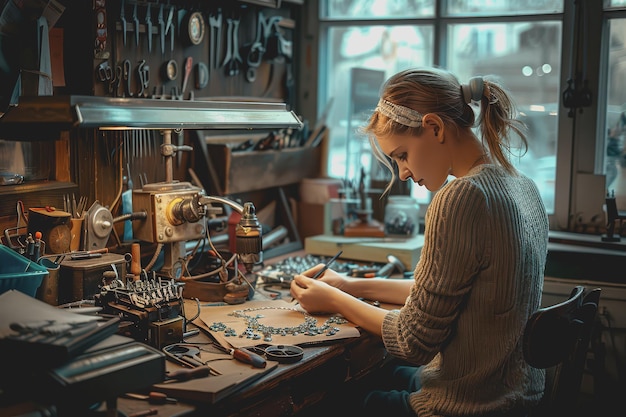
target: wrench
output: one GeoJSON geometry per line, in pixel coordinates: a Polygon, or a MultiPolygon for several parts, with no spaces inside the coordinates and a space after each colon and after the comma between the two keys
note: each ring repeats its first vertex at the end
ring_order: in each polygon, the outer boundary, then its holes
{"type": "Polygon", "coordinates": [[[226,69],[226,75],[233,76],[238,74],[241,65],[243,61],[239,53],[238,38],[238,34],[240,19],[233,19],[229,18],[227,21],[227,50],[225,59],[223,65],[226,69]]]}
{"type": "Polygon", "coordinates": [[[265,49],[265,19],[263,13],[259,10],[257,18],[257,32],[256,37],[252,44],[250,45],[246,55],[246,61],[248,68],[245,75],[248,82],[254,82],[256,78],[256,71],[262,60],[265,49]]]}
{"type": "Polygon", "coordinates": [[[222,41],[221,37],[222,17],[221,10],[219,10],[217,15],[211,14],[209,17],[209,24],[211,28],[210,40],[211,42],[210,59],[211,61],[209,67],[212,68],[218,68],[218,62],[221,56],[221,49],[222,41]]]}

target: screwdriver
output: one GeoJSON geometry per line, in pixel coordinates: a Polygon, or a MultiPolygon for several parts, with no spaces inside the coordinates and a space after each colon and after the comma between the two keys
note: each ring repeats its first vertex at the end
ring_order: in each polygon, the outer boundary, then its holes
{"type": "Polygon", "coordinates": [[[174,371],[168,371],[166,376],[168,380],[164,382],[187,381],[193,379],[206,377],[210,375],[211,369],[207,366],[198,366],[198,367],[186,369],[181,369],[174,371]]]}
{"type": "Polygon", "coordinates": [[[167,397],[167,395],[161,392],[151,391],[148,395],[133,393],[126,393],[125,396],[129,398],[141,400],[147,400],[151,404],[164,404],[168,403],[172,404],[176,404],[177,400],[174,398],[167,397]]]}
{"type": "Polygon", "coordinates": [[[237,360],[244,363],[249,364],[256,368],[265,368],[267,364],[265,358],[244,348],[235,348],[229,349],[225,347],[218,343],[213,343],[214,346],[220,350],[233,356],[237,360]]]}

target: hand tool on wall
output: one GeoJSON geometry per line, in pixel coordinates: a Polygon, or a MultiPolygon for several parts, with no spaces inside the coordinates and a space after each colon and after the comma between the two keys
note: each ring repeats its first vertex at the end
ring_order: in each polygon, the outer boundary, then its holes
{"type": "Polygon", "coordinates": [[[133,9],[133,13],[134,31],[136,44],[137,48],[139,44],[139,33],[140,35],[139,28],[139,20],[137,12],[137,3],[136,2],[133,9]]]}
{"type": "Polygon", "coordinates": [[[164,5],[162,2],[159,9],[158,18],[159,33],[161,50],[162,55],[164,54],[165,42],[165,26],[166,28],[164,17],[164,5]]]}
{"type": "Polygon", "coordinates": [[[146,62],[145,60],[141,60],[137,70],[139,80],[140,88],[139,92],[137,96],[140,97],[147,97],[148,95],[147,90],[148,92],[150,77],[150,70],[149,66],[145,64],[146,62]]]}
{"type": "Polygon", "coordinates": [[[265,19],[262,11],[259,11],[257,17],[257,26],[256,37],[252,43],[244,47],[246,59],[246,63],[248,68],[245,75],[248,82],[254,82],[256,78],[256,69],[260,66],[265,50],[265,38],[264,34],[265,30],[265,19]]]}
{"type": "Polygon", "coordinates": [[[151,9],[151,3],[148,3],[145,20],[148,46],[149,53],[151,53],[152,47],[152,30],[151,9]]]}
{"type": "Polygon", "coordinates": [[[98,65],[97,69],[98,79],[105,84],[106,90],[109,95],[113,92],[114,81],[115,83],[113,70],[110,66],[108,61],[105,61],[98,65]]]}
{"type": "Polygon", "coordinates": [[[126,46],[127,34],[127,23],[125,19],[125,0],[121,0],[120,14],[120,18],[122,29],[123,45],[126,46]]]}
{"type": "Polygon", "coordinates": [[[122,69],[122,77],[124,81],[124,89],[125,93],[124,97],[133,97],[133,93],[131,88],[132,66],[129,59],[123,60],[122,69]]]}
{"type": "Polygon", "coordinates": [[[238,39],[239,25],[240,21],[239,18],[227,18],[227,45],[226,56],[222,65],[225,69],[226,75],[231,76],[238,75],[240,67],[242,63],[242,59],[239,53],[239,44],[238,39]]]}
{"type": "Polygon", "coordinates": [[[185,69],[184,73],[182,86],[181,91],[181,99],[184,99],[184,97],[186,90],[187,84],[189,80],[193,66],[193,58],[194,57],[190,56],[186,58],[185,63],[185,69]]]}
{"type": "Polygon", "coordinates": [[[218,10],[216,14],[211,14],[209,17],[209,25],[211,30],[210,37],[210,54],[209,58],[210,60],[209,65],[210,69],[218,69],[219,61],[221,57],[221,49],[222,41],[221,37],[222,21],[222,15],[221,10],[218,10]]]}
{"type": "Polygon", "coordinates": [[[121,65],[116,65],[115,68],[115,72],[113,86],[113,96],[115,97],[119,97],[119,87],[122,81],[123,77],[123,70],[121,65]]]}
{"type": "Polygon", "coordinates": [[[165,34],[170,34],[170,43],[171,51],[175,50],[174,49],[174,29],[173,20],[174,12],[175,10],[173,5],[169,7],[168,17],[165,26],[165,34]]]}

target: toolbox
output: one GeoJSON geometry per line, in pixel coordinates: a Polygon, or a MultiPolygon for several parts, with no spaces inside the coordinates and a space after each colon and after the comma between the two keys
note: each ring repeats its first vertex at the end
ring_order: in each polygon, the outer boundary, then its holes
{"type": "Polygon", "coordinates": [[[119,279],[125,282],[126,272],[126,261],[123,255],[111,253],[105,253],[100,256],[93,257],[86,259],[72,259],[68,257],[61,264],[59,274],[58,305],[86,299],[93,299],[95,294],[99,294],[104,272],[113,270],[116,271],[119,279]]]}

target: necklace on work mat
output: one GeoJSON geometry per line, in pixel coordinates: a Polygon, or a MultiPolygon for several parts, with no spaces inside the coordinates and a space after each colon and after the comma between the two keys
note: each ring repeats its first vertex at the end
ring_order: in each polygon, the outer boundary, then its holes
{"type": "MultiPolygon", "coordinates": [[[[349,322],[340,316],[331,316],[320,325],[318,327],[318,320],[305,312],[294,308],[264,306],[266,307],[250,308],[234,311],[228,315],[239,318],[243,318],[247,324],[247,328],[241,333],[238,336],[247,338],[257,340],[263,335],[263,340],[267,342],[272,341],[272,335],[287,336],[295,336],[299,335],[314,336],[325,334],[330,337],[340,331],[340,328],[335,326],[349,322]],[[281,327],[266,325],[259,321],[266,316],[260,313],[252,314],[249,313],[270,309],[279,310],[293,311],[301,313],[304,317],[304,322],[295,326],[281,327]]],[[[219,322],[215,322],[208,328],[213,331],[223,331],[225,336],[237,336],[237,333],[233,328],[228,327],[223,323],[219,322]]]]}

